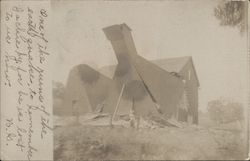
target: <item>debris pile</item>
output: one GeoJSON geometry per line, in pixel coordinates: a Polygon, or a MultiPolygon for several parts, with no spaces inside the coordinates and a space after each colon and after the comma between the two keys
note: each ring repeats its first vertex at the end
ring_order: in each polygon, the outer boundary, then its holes
{"type": "Polygon", "coordinates": [[[55,116],[54,121],[54,123],[55,127],[64,126],[84,125],[95,126],[119,126],[127,128],[131,127],[136,128],[152,129],[170,127],[182,128],[186,126],[187,126],[187,124],[176,121],[178,120],[170,119],[166,119],[163,117],[156,116],[144,117],[132,117],[129,115],[125,115],[117,116],[113,119],[112,115],[103,113],[95,112],[93,113],[88,113],[84,115],[80,115],[78,119],[76,116],[65,117],[61,117],[55,116]]]}

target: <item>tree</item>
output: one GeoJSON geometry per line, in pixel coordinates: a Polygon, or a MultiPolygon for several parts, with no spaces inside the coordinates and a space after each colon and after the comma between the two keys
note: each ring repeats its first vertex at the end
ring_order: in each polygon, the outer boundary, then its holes
{"type": "Polygon", "coordinates": [[[53,98],[58,98],[63,99],[65,90],[65,88],[63,84],[64,83],[58,82],[53,81],[53,85],[52,83],[53,89],[53,98]]]}
{"type": "Polygon", "coordinates": [[[214,10],[214,14],[216,18],[220,21],[220,25],[225,26],[238,27],[241,33],[242,33],[246,30],[247,24],[246,18],[247,14],[247,1],[222,1],[214,10]]]}
{"type": "Polygon", "coordinates": [[[53,99],[53,104],[54,114],[60,115],[61,114],[62,104],[64,97],[65,92],[65,88],[63,84],[64,83],[58,82],[54,82],[53,80],[52,87],[53,91],[52,89],[53,99]]]}
{"type": "Polygon", "coordinates": [[[211,119],[217,123],[228,123],[236,121],[243,121],[244,117],[243,112],[243,107],[240,103],[236,102],[220,100],[213,100],[208,103],[208,112],[211,119]]]}
{"type": "Polygon", "coordinates": [[[211,119],[212,120],[218,123],[221,123],[222,121],[222,117],[220,117],[222,112],[222,108],[223,106],[221,101],[219,100],[213,100],[215,101],[210,101],[208,104],[208,109],[207,107],[209,115],[209,116],[211,119]]]}

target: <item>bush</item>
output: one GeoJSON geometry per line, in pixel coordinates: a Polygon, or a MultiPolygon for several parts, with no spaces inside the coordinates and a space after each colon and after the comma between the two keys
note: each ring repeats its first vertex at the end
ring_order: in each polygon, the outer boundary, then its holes
{"type": "Polygon", "coordinates": [[[236,102],[220,100],[213,100],[208,103],[208,107],[207,107],[210,118],[217,123],[228,123],[236,121],[242,121],[244,117],[243,116],[243,107],[240,103],[236,102]]]}

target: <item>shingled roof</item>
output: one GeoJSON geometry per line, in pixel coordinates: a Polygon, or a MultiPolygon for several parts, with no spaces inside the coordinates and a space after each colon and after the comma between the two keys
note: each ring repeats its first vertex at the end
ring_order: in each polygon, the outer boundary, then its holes
{"type": "MultiPolygon", "coordinates": [[[[174,72],[179,73],[183,68],[186,64],[191,58],[190,56],[186,56],[184,57],[168,58],[162,59],[150,60],[150,62],[151,62],[163,69],[169,72],[174,72]]],[[[100,70],[100,72],[111,78],[113,77],[115,70],[116,65],[111,65],[103,67],[100,70]]]]}
{"type": "Polygon", "coordinates": [[[191,57],[187,56],[189,57],[184,57],[168,58],[163,59],[151,60],[152,64],[153,63],[165,70],[169,72],[174,72],[179,73],[186,64],[191,57]]]}

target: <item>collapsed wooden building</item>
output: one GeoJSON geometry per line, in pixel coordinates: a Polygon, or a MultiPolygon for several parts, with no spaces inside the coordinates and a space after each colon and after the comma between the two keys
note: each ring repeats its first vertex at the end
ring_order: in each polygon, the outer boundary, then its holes
{"type": "Polygon", "coordinates": [[[114,25],[104,28],[103,30],[108,40],[111,42],[118,64],[102,68],[98,71],[85,64],[76,65],[70,72],[66,86],[66,91],[63,105],[68,113],[73,113],[74,109],[78,109],[78,113],[82,114],[96,111],[119,116],[129,115],[132,111],[136,116],[145,117],[152,115],[163,117],[166,119],[174,119],[180,121],[198,124],[198,91],[199,83],[192,59],[191,57],[183,57],[148,61],[137,53],[130,29],[125,23],[119,25],[114,25]],[[111,75],[110,79],[105,73],[111,75]]]}

